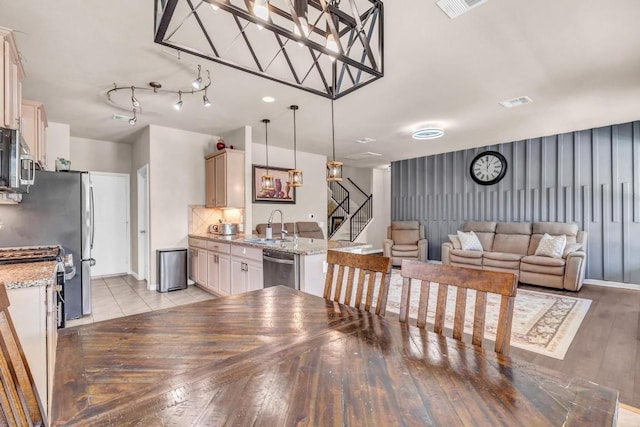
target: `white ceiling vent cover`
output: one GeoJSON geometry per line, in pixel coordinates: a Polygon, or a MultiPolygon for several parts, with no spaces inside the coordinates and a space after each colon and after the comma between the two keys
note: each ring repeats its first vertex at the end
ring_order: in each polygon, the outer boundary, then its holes
{"type": "Polygon", "coordinates": [[[452,19],[457,17],[468,11],[473,8],[482,4],[488,0],[439,0],[436,4],[446,13],[448,17],[452,19]]]}
{"type": "Polygon", "coordinates": [[[132,117],[133,116],[127,116],[119,114],[113,114],[112,118],[115,120],[125,121],[129,121],[132,117]]]}
{"type": "Polygon", "coordinates": [[[506,108],[511,108],[531,103],[533,102],[532,99],[527,96],[523,96],[521,97],[515,98],[508,100],[507,100],[500,102],[501,105],[506,108]]]}

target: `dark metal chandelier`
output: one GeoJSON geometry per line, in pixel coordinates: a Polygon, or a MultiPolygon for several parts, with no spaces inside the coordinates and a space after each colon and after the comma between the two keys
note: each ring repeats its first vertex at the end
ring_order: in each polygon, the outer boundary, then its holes
{"type": "Polygon", "coordinates": [[[155,0],[155,42],[182,51],[332,99],[337,99],[383,77],[383,3],[379,0],[155,0]]]}

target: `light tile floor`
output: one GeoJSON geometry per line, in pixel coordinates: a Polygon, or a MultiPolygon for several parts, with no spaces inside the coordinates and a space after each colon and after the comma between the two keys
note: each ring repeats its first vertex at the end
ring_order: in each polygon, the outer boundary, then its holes
{"type": "Polygon", "coordinates": [[[196,286],[188,286],[187,289],[163,293],[147,290],[146,281],[139,281],[129,275],[92,279],[92,314],[80,318],[67,321],[65,326],[69,327],[87,324],[110,319],[187,304],[214,298],[214,296],[202,290],[196,286]]]}

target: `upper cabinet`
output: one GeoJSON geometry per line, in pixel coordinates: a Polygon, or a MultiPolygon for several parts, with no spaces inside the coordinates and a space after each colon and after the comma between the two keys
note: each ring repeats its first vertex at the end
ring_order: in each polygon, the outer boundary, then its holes
{"type": "Polygon", "coordinates": [[[206,207],[219,208],[225,207],[234,208],[244,208],[244,151],[236,150],[222,150],[222,151],[206,156],[206,207]]]}
{"type": "Polygon", "coordinates": [[[46,165],[46,129],[48,125],[43,103],[27,100],[22,100],[22,135],[29,148],[30,153],[38,163],[42,166],[46,165]]]}
{"type": "Polygon", "coordinates": [[[0,71],[2,78],[2,83],[0,87],[0,127],[19,130],[20,124],[21,111],[22,84],[21,82],[25,75],[12,30],[0,27],[0,49],[2,53],[0,60],[0,71]]]}

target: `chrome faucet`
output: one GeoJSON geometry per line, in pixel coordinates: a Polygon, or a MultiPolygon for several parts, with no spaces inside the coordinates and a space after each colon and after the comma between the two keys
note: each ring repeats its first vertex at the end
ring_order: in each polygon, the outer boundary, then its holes
{"type": "Polygon", "coordinates": [[[271,228],[271,225],[273,221],[274,214],[277,212],[280,214],[281,220],[281,239],[284,240],[286,235],[289,233],[285,230],[284,223],[284,217],[282,211],[279,209],[274,209],[271,213],[268,222],[268,227],[271,228]]]}

